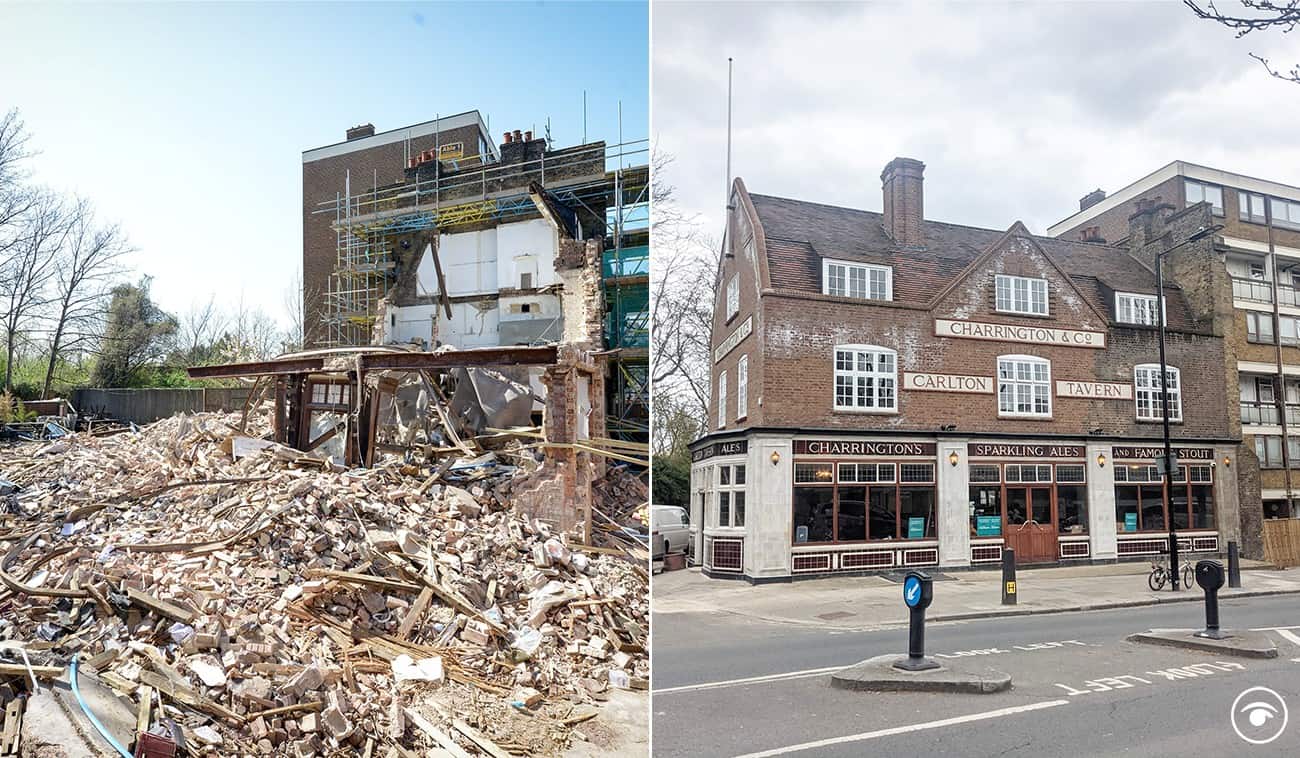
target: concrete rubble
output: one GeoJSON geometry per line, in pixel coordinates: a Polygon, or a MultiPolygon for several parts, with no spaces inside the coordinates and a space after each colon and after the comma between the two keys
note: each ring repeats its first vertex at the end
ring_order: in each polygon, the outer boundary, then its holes
{"type": "Polygon", "coordinates": [[[178,744],[177,755],[403,756],[421,754],[558,754],[576,743],[613,688],[648,688],[648,580],[646,567],[607,530],[598,530],[605,546],[580,545],[581,528],[563,532],[519,509],[508,485],[540,467],[537,458],[499,450],[486,463],[464,466],[391,454],[367,468],[354,468],[268,440],[269,418],[256,413],[179,416],[105,438],[79,433],[0,449],[0,477],[16,486],[0,499],[0,706],[29,698],[34,683],[66,676],[75,657],[80,676],[107,686],[139,715],[135,731],[115,736],[126,745],[145,731],[178,744]]]}

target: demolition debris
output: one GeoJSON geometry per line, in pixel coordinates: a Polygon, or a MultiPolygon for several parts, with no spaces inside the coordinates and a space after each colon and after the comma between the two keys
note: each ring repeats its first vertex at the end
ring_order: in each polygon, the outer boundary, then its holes
{"type": "MultiPolygon", "coordinates": [[[[616,518],[603,513],[599,496],[575,524],[551,524],[519,505],[520,484],[545,475],[555,439],[540,429],[482,427],[491,449],[446,413],[432,359],[370,354],[342,358],[355,371],[347,381],[323,375],[332,357],[300,357],[300,365],[271,367],[270,397],[240,413],[181,416],[106,437],[79,432],[4,448],[0,455],[0,583],[0,707],[6,710],[0,753],[35,750],[56,735],[20,728],[24,709],[44,708],[53,691],[84,734],[99,734],[141,755],[405,755],[555,754],[579,740],[610,690],[647,688],[648,590],[644,550],[613,527],[640,493],[620,468],[617,482],[589,484],[623,494],[616,518]],[[416,362],[417,390],[381,377],[367,386],[366,369],[407,368],[416,362]],[[355,394],[369,385],[364,414],[358,414],[355,394]]],[[[636,454],[607,442],[572,439],[557,452],[569,463],[636,454]]]]}

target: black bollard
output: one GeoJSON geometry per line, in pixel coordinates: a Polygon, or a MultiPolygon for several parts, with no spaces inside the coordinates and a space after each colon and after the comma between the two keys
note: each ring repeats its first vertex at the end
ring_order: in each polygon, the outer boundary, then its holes
{"type": "Polygon", "coordinates": [[[1229,541],[1227,558],[1228,560],[1228,586],[1231,588],[1241,588],[1241,580],[1238,546],[1235,541],[1229,541]]]}
{"type": "Polygon", "coordinates": [[[909,642],[908,657],[894,662],[893,667],[909,671],[919,671],[938,668],[939,664],[933,660],[924,657],[924,635],[925,611],[932,602],[932,579],[922,572],[912,571],[907,574],[903,584],[905,605],[909,608],[909,642]]]}
{"type": "Polygon", "coordinates": [[[1195,573],[1197,582],[1205,592],[1206,628],[1200,632],[1196,632],[1194,636],[1213,639],[1223,639],[1227,636],[1221,632],[1220,627],[1217,595],[1218,591],[1224,584],[1224,568],[1220,562],[1207,560],[1202,560],[1197,563],[1195,573]]]}
{"type": "Polygon", "coordinates": [[[1016,566],[1014,549],[1004,547],[1002,553],[1002,605],[1015,605],[1017,601],[1016,566]]]}

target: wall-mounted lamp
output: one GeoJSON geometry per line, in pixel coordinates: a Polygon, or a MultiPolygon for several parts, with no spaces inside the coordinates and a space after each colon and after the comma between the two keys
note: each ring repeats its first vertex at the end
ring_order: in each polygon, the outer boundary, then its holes
{"type": "Polygon", "coordinates": [[[1098,466],[1104,468],[1106,464],[1107,459],[1104,453],[1099,453],[1097,457],[1097,462],[1098,466]]]}
{"type": "Polygon", "coordinates": [[[1231,461],[1230,457],[1225,455],[1223,461],[1225,467],[1230,467],[1231,465],[1231,461]]]}
{"type": "Polygon", "coordinates": [[[948,457],[948,460],[953,467],[957,467],[959,460],[959,454],[955,451],[951,451],[948,457]]]}
{"type": "Polygon", "coordinates": [[[773,451],[770,456],[771,463],[776,466],[779,462],[781,457],[779,451],[773,451]]]}

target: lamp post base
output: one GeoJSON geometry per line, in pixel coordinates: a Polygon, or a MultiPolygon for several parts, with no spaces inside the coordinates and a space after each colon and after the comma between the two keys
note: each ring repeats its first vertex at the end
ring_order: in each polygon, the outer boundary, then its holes
{"type": "Polygon", "coordinates": [[[940,668],[940,664],[931,659],[922,657],[918,658],[907,657],[898,660],[892,665],[896,668],[907,671],[922,671],[940,668]]]}

